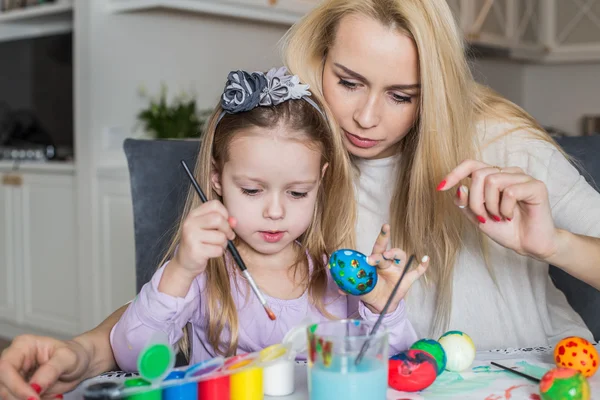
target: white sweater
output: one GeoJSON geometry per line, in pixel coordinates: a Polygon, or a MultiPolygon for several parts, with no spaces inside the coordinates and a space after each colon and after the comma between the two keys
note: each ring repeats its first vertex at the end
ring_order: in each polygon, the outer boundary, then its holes
{"type": "MultiPolygon", "coordinates": [[[[593,340],[593,336],[577,313],[571,308],[562,292],[554,286],[548,274],[548,264],[521,256],[488,239],[490,260],[498,284],[494,284],[478,248],[463,248],[459,253],[455,266],[452,303],[449,330],[460,330],[470,335],[479,350],[513,347],[527,347],[553,345],[565,336],[574,335],[593,340]]],[[[600,237],[600,196],[552,144],[535,139],[525,131],[518,131],[502,137],[511,126],[506,124],[479,124],[480,138],[483,144],[482,161],[497,166],[519,166],[528,174],[546,183],[556,226],[574,233],[600,237]]],[[[357,224],[357,250],[369,255],[383,223],[389,222],[389,206],[393,188],[393,179],[398,157],[375,160],[359,160],[357,164],[361,172],[357,186],[359,209],[357,224]]],[[[440,332],[433,332],[432,324],[435,308],[435,296],[418,280],[407,295],[408,315],[419,337],[437,338],[440,332]]]]}

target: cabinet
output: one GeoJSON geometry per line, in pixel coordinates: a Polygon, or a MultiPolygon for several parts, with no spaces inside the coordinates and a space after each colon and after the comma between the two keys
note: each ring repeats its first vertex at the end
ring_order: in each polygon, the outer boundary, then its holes
{"type": "Polygon", "coordinates": [[[15,331],[44,332],[61,335],[72,335],[80,330],[79,288],[78,284],[76,218],[74,175],[72,165],[61,170],[33,171],[12,171],[0,167],[0,288],[0,321],[11,326],[15,331]]]}
{"type": "Polygon", "coordinates": [[[452,8],[468,42],[475,45],[490,46],[505,50],[510,58],[525,61],[550,63],[595,61],[600,60],[600,3],[595,1],[565,0],[448,0],[448,4],[452,8]]]}
{"type": "Polygon", "coordinates": [[[156,9],[167,9],[224,16],[244,19],[291,25],[318,4],[321,0],[109,0],[109,9],[117,13],[141,11],[156,9]]]}

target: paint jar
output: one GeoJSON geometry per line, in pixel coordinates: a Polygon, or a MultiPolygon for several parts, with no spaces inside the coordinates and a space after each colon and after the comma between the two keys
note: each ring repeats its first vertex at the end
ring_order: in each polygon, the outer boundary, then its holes
{"type": "Polygon", "coordinates": [[[343,320],[339,321],[330,321],[314,324],[307,328],[308,344],[308,377],[309,400],[328,400],[333,398],[348,400],[360,400],[364,399],[385,400],[388,386],[388,332],[382,325],[375,335],[369,335],[375,323],[358,320],[343,320]],[[356,360],[364,345],[365,349],[362,360],[357,364],[356,360]]]}
{"type": "Polygon", "coordinates": [[[188,379],[194,379],[197,383],[198,399],[207,400],[214,400],[229,399],[230,395],[230,388],[229,375],[217,371],[224,365],[224,357],[217,357],[212,359],[201,362],[187,368],[185,375],[188,379]]]}
{"type": "Polygon", "coordinates": [[[264,398],[263,387],[263,369],[261,365],[258,353],[248,353],[226,359],[222,370],[230,375],[230,400],[261,400],[264,398]]]}
{"type": "Polygon", "coordinates": [[[294,380],[294,370],[295,366],[294,357],[294,352],[287,347],[281,344],[277,344],[268,347],[261,351],[259,354],[263,369],[263,393],[268,396],[286,396],[291,394],[295,391],[294,380]]]}
{"type": "Polygon", "coordinates": [[[188,380],[184,383],[185,377],[185,371],[176,370],[170,373],[165,380],[165,384],[162,391],[162,400],[196,400],[198,396],[197,382],[188,380]]]}
{"type": "Polygon", "coordinates": [[[113,381],[106,381],[100,382],[93,383],[84,388],[83,395],[84,400],[113,400],[118,398],[120,393],[121,383],[113,381]]]}
{"type": "Polygon", "coordinates": [[[175,363],[175,353],[168,340],[168,336],[162,332],[155,332],[140,353],[137,360],[137,366],[141,377],[152,383],[161,382],[166,378],[172,369],[175,363]]]}
{"type": "Polygon", "coordinates": [[[124,383],[125,390],[123,392],[123,396],[125,400],[162,400],[162,392],[160,388],[152,385],[151,383],[147,381],[142,378],[129,378],[124,383]]]}

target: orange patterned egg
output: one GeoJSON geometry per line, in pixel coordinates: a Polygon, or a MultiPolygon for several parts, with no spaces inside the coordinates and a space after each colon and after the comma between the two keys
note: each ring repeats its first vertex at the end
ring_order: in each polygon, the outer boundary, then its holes
{"type": "Polygon", "coordinates": [[[568,337],[561,340],[554,348],[554,359],[557,367],[562,367],[574,369],[579,371],[586,377],[590,377],[595,374],[599,366],[600,360],[597,351],[593,345],[585,339],[578,337],[568,337]]]}

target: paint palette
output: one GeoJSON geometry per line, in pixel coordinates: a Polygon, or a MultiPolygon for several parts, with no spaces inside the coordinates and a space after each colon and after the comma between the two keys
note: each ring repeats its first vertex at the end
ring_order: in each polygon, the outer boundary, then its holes
{"type": "Polygon", "coordinates": [[[341,249],[333,252],[329,260],[329,270],[332,277],[340,289],[346,293],[356,296],[364,295],[370,292],[375,286],[377,282],[377,268],[367,263],[367,257],[363,254],[354,250],[346,249],[341,249]]]}

